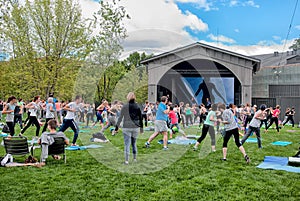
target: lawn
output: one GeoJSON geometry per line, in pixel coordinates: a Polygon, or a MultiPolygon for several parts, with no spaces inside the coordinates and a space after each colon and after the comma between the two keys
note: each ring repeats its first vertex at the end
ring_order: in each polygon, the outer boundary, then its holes
{"type": "MultiPolygon", "coordinates": [[[[196,152],[192,150],[192,145],[187,146],[181,145],[169,145],[169,151],[161,151],[162,146],[156,142],[162,138],[160,136],[154,140],[149,149],[143,147],[146,140],[152,132],[148,131],[138,137],[138,162],[134,163],[131,159],[129,165],[123,165],[123,139],[121,133],[115,136],[111,136],[108,129],[106,134],[110,141],[101,148],[78,151],[67,151],[67,164],[62,161],[56,161],[50,158],[46,166],[41,168],[31,167],[0,168],[1,179],[0,186],[2,192],[0,196],[0,201],[13,200],[299,200],[300,194],[300,174],[273,170],[264,170],[255,167],[263,161],[264,156],[292,156],[297,152],[300,140],[300,129],[295,127],[296,132],[290,132],[291,127],[285,126],[278,135],[273,128],[267,133],[262,132],[263,143],[263,149],[259,150],[256,143],[245,143],[244,147],[251,159],[251,163],[247,164],[231,139],[228,145],[228,158],[226,162],[221,161],[222,155],[222,138],[218,136],[217,147],[217,152],[210,153],[210,142],[209,136],[196,152]],[[284,147],[271,145],[271,141],[292,141],[292,144],[284,147]]],[[[98,128],[89,129],[81,128],[87,132],[80,132],[79,145],[96,144],[89,141],[91,134],[97,132],[98,128]]],[[[187,134],[200,134],[196,126],[185,129],[187,134]]],[[[31,127],[25,134],[30,139],[33,135],[35,127],[31,127]]],[[[65,131],[66,135],[71,139],[74,134],[70,131],[65,131]]],[[[4,147],[0,146],[0,153],[3,157],[5,153],[4,147]]],[[[40,150],[35,150],[35,156],[39,158],[40,150]]],[[[16,161],[23,162],[25,158],[17,157],[16,161]]],[[[17,134],[19,129],[17,125],[17,134]]]]}

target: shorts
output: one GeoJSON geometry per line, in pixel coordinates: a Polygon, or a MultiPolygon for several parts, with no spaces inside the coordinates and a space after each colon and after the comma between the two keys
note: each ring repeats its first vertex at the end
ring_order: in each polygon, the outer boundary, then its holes
{"type": "Polygon", "coordinates": [[[162,120],[156,120],[155,123],[155,132],[159,132],[158,133],[162,132],[166,132],[168,131],[167,122],[162,120]]]}

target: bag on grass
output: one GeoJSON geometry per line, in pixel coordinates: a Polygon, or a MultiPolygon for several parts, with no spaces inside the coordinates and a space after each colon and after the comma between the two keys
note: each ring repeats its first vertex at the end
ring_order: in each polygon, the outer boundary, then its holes
{"type": "Polygon", "coordinates": [[[2,132],[5,133],[10,133],[9,127],[6,125],[4,125],[2,129],[2,132]]]}
{"type": "Polygon", "coordinates": [[[12,160],[12,155],[11,154],[7,154],[3,157],[0,157],[0,162],[1,160],[0,165],[0,166],[5,167],[7,163],[12,162],[13,158],[12,160]]]}
{"type": "Polygon", "coordinates": [[[30,156],[29,155],[27,159],[25,159],[25,163],[36,163],[38,160],[31,155],[30,156]]]}

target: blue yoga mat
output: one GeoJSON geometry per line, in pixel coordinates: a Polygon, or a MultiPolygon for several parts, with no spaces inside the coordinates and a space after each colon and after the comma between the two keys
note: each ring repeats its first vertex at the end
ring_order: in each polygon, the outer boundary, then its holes
{"type": "Polygon", "coordinates": [[[9,135],[5,133],[1,133],[0,136],[1,137],[7,137],[9,135]]]}
{"type": "Polygon", "coordinates": [[[79,133],[84,133],[89,132],[91,131],[85,130],[80,130],[79,133]]]}
{"type": "Polygon", "coordinates": [[[93,144],[89,145],[83,146],[84,147],[87,149],[91,149],[100,148],[104,146],[93,144]]]}
{"type": "Polygon", "coordinates": [[[78,150],[86,150],[86,147],[82,146],[68,146],[70,147],[66,147],[65,150],[77,151],[78,150]]]}
{"type": "Polygon", "coordinates": [[[196,142],[198,141],[189,139],[185,140],[172,139],[168,141],[172,144],[188,145],[192,144],[196,144],[196,142]]]}
{"type": "Polygon", "coordinates": [[[27,143],[31,144],[34,143],[32,144],[37,144],[38,143],[38,139],[33,140],[35,141],[29,140],[27,140],[27,143]]]}
{"type": "Polygon", "coordinates": [[[249,138],[244,142],[251,143],[257,143],[258,142],[257,138],[249,138]]]}
{"type": "Polygon", "coordinates": [[[267,169],[278,170],[282,170],[290,172],[300,173],[300,167],[298,167],[288,166],[288,158],[286,157],[281,157],[269,156],[265,156],[264,162],[263,162],[256,167],[258,168],[267,169]]]}
{"type": "Polygon", "coordinates": [[[288,146],[286,145],[292,144],[292,142],[284,141],[276,141],[270,144],[274,145],[283,146],[288,146]]]}
{"type": "MultiPolygon", "coordinates": [[[[181,140],[183,139],[170,139],[172,140],[168,140],[168,144],[172,144],[187,145],[194,144],[198,141],[194,140],[188,139],[181,140]]],[[[163,144],[163,140],[159,140],[158,142],[159,144],[163,144]]]]}
{"type": "Polygon", "coordinates": [[[80,146],[71,146],[64,148],[67,150],[75,151],[80,150],[92,149],[104,147],[100,145],[90,144],[92,145],[80,146]]]}

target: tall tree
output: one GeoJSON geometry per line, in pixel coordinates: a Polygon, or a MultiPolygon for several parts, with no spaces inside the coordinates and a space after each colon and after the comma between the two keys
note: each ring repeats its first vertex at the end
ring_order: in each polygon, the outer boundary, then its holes
{"type": "Polygon", "coordinates": [[[110,81],[110,77],[108,77],[106,69],[112,66],[117,61],[123,50],[121,43],[127,37],[127,32],[123,22],[124,19],[129,19],[129,16],[126,11],[125,8],[119,5],[120,0],[115,0],[111,1],[100,1],[100,9],[95,15],[95,26],[99,28],[99,32],[95,38],[94,43],[94,47],[93,52],[91,56],[92,62],[98,65],[98,71],[102,74],[98,77],[101,77],[100,81],[97,84],[96,97],[98,100],[107,99],[109,95],[110,81]]]}
{"type": "Polygon", "coordinates": [[[13,75],[20,86],[28,85],[30,93],[40,94],[46,96],[52,92],[60,92],[59,96],[64,96],[64,91],[58,88],[58,83],[65,82],[69,82],[69,87],[65,90],[71,90],[80,64],[91,51],[91,28],[89,23],[82,18],[81,11],[77,0],[62,0],[58,1],[46,0],[38,0],[32,1],[26,0],[24,5],[20,5],[15,1],[0,0],[0,4],[6,6],[1,9],[0,27],[0,31],[4,40],[12,44],[7,51],[12,52],[13,66],[19,70],[13,75]]]}

